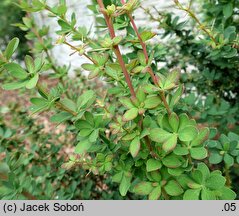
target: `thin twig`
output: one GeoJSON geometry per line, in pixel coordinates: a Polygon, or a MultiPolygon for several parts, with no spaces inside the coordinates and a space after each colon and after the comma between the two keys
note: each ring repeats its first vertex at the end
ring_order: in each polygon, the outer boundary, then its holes
{"type": "MultiPolygon", "coordinates": [[[[131,24],[135,32],[142,47],[143,51],[146,61],[147,65],[148,64],[149,58],[147,51],[147,47],[140,34],[133,18],[131,14],[129,13],[127,14],[130,19],[131,24]]],[[[158,79],[156,75],[154,73],[151,66],[148,66],[148,70],[147,71],[150,75],[156,87],[157,85],[158,87],[158,79]]],[[[160,96],[169,115],[171,114],[171,111],[169,106],[166,100],[166,98],[164,92],[162,92],[161,91],[160,96]]],[[[120,3],[125,4],[125,1],[123,0],[120,1],[122,2],[120,3]]]]}
{"type": "Polygon", "coordinates": [[[199,28],[207,34],[215,44],[216,46],[217,44],[217,42],[215,38],[211,32],[203,25],[191,9],[190,10],[191,5],[187,8],[183,7],[179,2],[180,1],[176,1],[175,3],[178,7],[181,10],[186,12],[186,14],[187,12],[189,16],[192,17],[199,26],[199,28]]]}
{"type": "MultiPolygon", "coordinates": [[[[115,45],[114,47],[114,51],[117,58],[124,74],[126,82],[130,90],[130,92],[133,98],[136,98],[136,94],[133,87],[131,80],[131,79],[128,72],[126,67],[121,53],[118,45],[115,45]]],[[[97,0],[99,7],[100,5],[100,10],[104,16],[105,18],[106,23],[108,27],[111,39],[114,39],[116,35],[115,34],[115,33],[111,17],[108,16],[105,12],[105,7],[102,0],[97,0]]]]}
{"type": "MultiPolygon", "coordinates": [[[[74,111],[70,109],[60,102],[59,101],[55,102],[55,103],[58,108],[71,114],[74,116],[77,116],[77,113],[74,111]]],[[[45,96],[49,97],[49,93],[47,91],[43,86],[38,83],[36,87],[37,87],[38,91],[42,92],[45,96]]]]}

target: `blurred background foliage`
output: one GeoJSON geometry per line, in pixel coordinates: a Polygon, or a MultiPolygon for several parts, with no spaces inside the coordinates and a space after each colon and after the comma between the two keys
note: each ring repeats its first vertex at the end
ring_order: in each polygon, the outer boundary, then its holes
{"type": "Polygon", "coordinates": [[[27,40],[25,37],[25,32],[20,29],[12,25],[14,24],[22,21],[22,17],[26,16],[25,15],[25,12],[24,12],[17,6],[13,3],[17,3],[17,0],[1,0],[0,3],[0,24],[1,22],[0,29],[0,46],[1,50],[4,50],[4,47],[8,44],[9,40],[15,37],[19,38],[21,42],[19,46],[19,48],[17,52],[17,58],[21,59],[22,61],[24,54],[25,56],[29,49],[27,45],[27,40]]]}

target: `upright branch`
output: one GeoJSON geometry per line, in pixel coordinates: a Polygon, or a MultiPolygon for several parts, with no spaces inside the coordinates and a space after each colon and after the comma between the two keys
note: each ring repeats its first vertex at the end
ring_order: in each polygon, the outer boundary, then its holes
{"type": "MultiPolygon", "coordinates": [[[[114,51],[117,58],[124,74],[125,78],[125,79],[130,90],[130,92],[133,98],[137,97],[133,87],[129,74],[126,67],[120,50],[118,45],[115,45],[114,47],[114,51]]],[[[102,0],[97,0],[98,4],[100,8],[100,10],[104,16],[107,26],[108,27],[111,39],[114,39],[116,35],[115,36],[114,26],[113,28],[112,18],[106,13],[105,12],[105,7],[102,0]]]]}
{"type": "Polygon", "coordinates": [[[201,30],[206,33],[209,37],[215,44],[216,46],[217,44],[217,42],[215,38],[212,33],[212,32],[209,31],[200,21],[195,14],[191,9],[192,0],[191,2],[190,0],[189,6],[185,8],[181,3],[177,0],[174,1],[176,5],[180,10],[185,11],[188,15],[194,19],[194,20],[198,25],[201,30]]]}
{"type": "MultiPolygon", "coordinates": [[[[146,61],[147,65],[148,64],[149,58],[147,51],[147,47],[140,34],[131,13],[127,13],[128,16],[130,20],[132,26],[135,32],[142,47],[143,51],[146,61]]],[[[155,85],[158,86],[158,79],[156,75],[155,75],[151,66],[148,66],[148,70],[147,70],[151,77],[155,85]]],[[[163,102],[165,107],[167,110],[168,114],[171,114],[171,111],[169,106],[166,100],[166,98],[164,92],[160,92],[160,96],[163,102]]],[[[125,0],[121,0],[121,3],[124,4],[125,4],[125,0]]]]}

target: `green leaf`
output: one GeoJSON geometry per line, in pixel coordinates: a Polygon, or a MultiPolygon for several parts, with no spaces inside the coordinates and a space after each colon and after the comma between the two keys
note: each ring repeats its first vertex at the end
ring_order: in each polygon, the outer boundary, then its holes
{"type": "Polygon", "coordinates": [[[99,129],[94,129],[96,130],[92,130],[94,131],[90,134],[89,139],[90,142],[96,142],[99,136],[99,129]]]}
{"type": "Polygon", "coordinates": [[[161,100],[159,96],[149,96],[149,98],[148,96],[144,102],[145,106],[144,104],[144,108],[149,109],[153,109],[157,107],[161,104],[161,100]]]}
{"type": "Polygon", "coordinates": [[[163,86],[164,91],[165,90],[169,90],[175,87],[180,75],[179,71],[177,70],[173,70],[175,71],[170,72],[167,77],[163,86]]]}
{"type": "Polygon", "coordinates": [[[223,158],[223,156],[216,152],[217,153],[211,153],[209,158],[209,162],[212,164],[217,164],[222,162],[223,158]]]}
{"type": "Polygon", "coordinates": [[[204,128],[200,130],[197,137],[191,142],[191,146],[197,146],[201,144],[208,138],[209,134],[209,128],[204,128]]]}
{"type": "Polygon", "coordinates": [[[135,66],[137,67],[133,68],[131,72],[135,74],[140,73],[146,68],[143,66],[135,66]]]}
{"type": "Polygon", "coordinates": [[[95,70],[89,73],[88,78],[89,79],[93,79],[97,77],[100,71],[97,67],[95,70]]]}
{"type": "Polygon", "coordinates": [[[39,79],[39,74],[38,73],[36,74],[27,82],[26,87],[27,89],[31,89],[35,87],[36,87],[37,83],[39,79]]]}
{"type": "Polygon", "coordinates": [[[141,182],[136,185],[135,186],[133,190],[133,192],[139,195],[148,195],[152,192],[153,188],[152,184],[151,182],[147,182],[143,181],[145,182],[141,182]]]}
{"type": "Polygon", "coordinates": [[[233,13],[233,7],[232,3],[229,3],[224,6],[223,7],[223,14],[225,17],[225,19],[229,18],[233,13]]]}
{"type": "MultiPolygon", "coordinates": [[[[230,51],[225,52],[223,56],[225,58],[232,58],[236,56],[238,52],[237,53],[237,49],[233,48],[231,48],[230,51]]],[[[227,111],[222,111],[224,113],[227,111]]]]}
{"type": "Polygon", "coordinates": [[[2,137],[6,138],[10,138],[12,135],[12,130],[8,128],[5,130],[4,136],[2,137]]]}
{"type": "Polygon", "coordinates": [[[204,200],[216,200],[216,197],[213,191],[208,190],[207,188],[203,188],[201,192],[201,199],[204,200]]]}
{"type": "Polygon", "coordinates": [[[220,142],[223,143],[224,148],[223,146],[223,148],[224,150],[228,150],[229,148],[230,139],[224,134],[222,134],[219,139],[220,142]]]}
{"type": "Polygon", "coordinates": [[[77,106],[79,110],[81,108],[84,109],[90,107],[94,102],[96,98],[96,95],[94,91],[93,90],[89,90],[85,92],[78,98],[77,102],[77,106]]]}
{"type": "Polygon", "coordinates": [[[173,176],[177,176],[177,177],[181,175],[182,175],[182,174],[185,170],[184,169],[179,167],[180,168],[168,168],[168,173],[173,176]]]}
{"type": "Polygon", "coordinates": [[[190,153],[192,158],[197,160],[201,160],[207,157],[207,150],[203,147],[200,147],[196,148],[192,148],[190,149],[190,153]]]}
{"type": "Polygon", "coordinates": [[[137,135],[137,138],[136,136],[130,144],[130,149],[129,147],[131,155],[134,157],[136,157],[138,154],[141,146],[139,137],[137,135]]]}
{"type": "Polygon", "coordinates": [[[136,96],[140,103],[144,102],[146,98],[146,95],[143,89],[143,88],[140,87],[137,89],[136,96]]]}
{"type": "Polygon", "coordinates": [[[0,163],[0,174],[8,174],[9,171],[10,173],[10,169],[7,163],[1,162],[0,163]]]}
{"type": "Polygon", "coordinates": [[[157,34],[149,31],[144,31],[141,33],[141,37],[143,41],[144,42],[151,39],[152,38],[157,34]]]}
{"type": "Polygon", "coordinates": [[[113,43],[114,45],[118,45],[122,40],[123,39],[122,36],[117,36],[113,38],[113,43]]]}
{"type": "Polygon", "coordinates": [[[23,17],[22,19],[24,24],[25,24],[26,27],[30,29],[31,27],[32,29],[32,20],[31,19],[27,17],[23,17]]]}
{"type": "Polygon", "coordinates": [[[154,128],[150,130],[150,137],[153,141],[161,143],[167,140],[171,137],[171,133],[168,132],[160,128],[154,128]]]}
{"type": "Polygon", "coordinates": [[[50,121],[56,123],[61,124],[61,123],[66,121],[72,118],[73,116],[73,115],[67,112],[61,112],[57,114],[56,114],[52,116],[51,115],[50,121]]]}
{"type": "Polygon", "coordinates": [[[209,139],[211,139],[215,138],[215,137],[217,134],[217,129],[215,128],[210,128],[209,139]]]}
{"type": "Polygon", "coordinates": [[[150,133],[148,128],[146,128],[142,130],[140,135],[140,139],[141,139],[149,135],[150,133]]]}
{"type": "Polygon", "coordinates": [[[93,132],[93,128],[89,129],[87,128],[83,128],[85,129],[81,129],[79,133],[80,136],[83,137],[89,137],[92,132],[93,132]]]}
{"type": "Polygon", "coordinates": [[[87,153],[87,152],[90,148],[92,145],[92,143],[87,139],[83,140],[81,140],[77,145],[75,148],[75,153],[78,154],[83,154],[87,153]]]}
{"type": "Polygon", "coordinates": [[[177,104],[181,97],[183,93],[184,89],[183,85],[181,83],[179,86],[173,94],[171,99],[170,102],[170,108],[172,108],[177,104]]]}
{"type": "Polygon", "coordinates": [[[214,148],[218,146],[218,145],[222,145],[220,144],[219,143],[217,140],[207,140],[206,142],[206,146],[209,148],[214,148]]]}
{"type": "Polygon", "coordinates": [[[15,63],[7,63],[9,64],[5,64],[4,67],[7,71],[8,70],[11,75],[16,78],[21,79],[26,79],[28,76],[27,72],[19,65],[15,63]]]}
{"type": "Polygon", "coordinates": [[[187,190],[186,190],[185,194],[184,192],[183,200],[199,200],[199,196],[200,196],[201,189],[189,189],[187,190]]]}
{"type": "Polygon", "coordinates": [[[49,108],[49,103],[46,99],[42,98],[31,98],[30,100],[33,105],[33,106],[30,107],[30,109],[32,113],[32,115],[36,113],[44,111],[49,108]]]}
{"type": "Polygon", "coordinates": [[[37,106],[45,105],[45,104],[49,102],[45,99],[41,98],[31,98],[30,101],[31,103],[37,106]]]}
{"type": "Polygon", "coordinates": [[[106,172],[109,172],[112,168],[113,166],[111,162],[108,162],[104,164],[104,168],[106,172]]]}
{"type": "Polygon", "coordinates": [[[45,8],[45,4],[43,2],[45,1],[37,0],[33,0],[32,2],[33,8],[34,6],[35,11],[43,10],[45,8]]]}
{"type": "Polygon", "coordinates": [[[213,172],[207,180],[206,183],[206,187],[211,188],[209,189],[215,190],[219,189],[225,185],[226,181],[226,179],[222,176],[218,174],[213,174],[213,172]]]}
{"type": "Polygon", "coordinates": [[[170,114],[169,119],[169,123],[171,127],[173,130],[173,132],[177,132],[179,125],[179,119],[177,115],[176,116],[176,112],[175,114],[174,112],[170,114]]]}
{"type": "MultiPolygon", "coordinates": [[[[204,177],[204,173],[200,170],[196,169],[198,170],[194,170],[191,174],[193,179],[197,184],[201,185],[203,182],[204,177]]],[[[189,185],[190,188],[195,188],[195,183],[192,184],[191,182],[189,185]]]]}
{"type": "Polygon", "coordinates": [[[149,196],[149,200],[158,200],[160,198],[161,194],[161,186],[159,186],[155,187],[150,193],[149,196]]]}
{"type": "Polygon", "coordinates": [[[180,158],[180,157],[173,154],[171,154],[167,156],[162,159],[162,163],[165,164],[163,165],[169,168],[175,168],[180,167],[182,163],[179,158],[180,158]]]}
{"type": "Polygon", "coordinates": [[[26,67],[30,74],[31,73],[35,73],[35,68],[34,61],[32,57],[28,55],[26,55],[25,58],[25,63],[26,67]]]}
{"type": "Polygon", "coordinates": [[[145,93],[154,93],[158,91],[158,88],[155,86],[151,84],[146,84],[141,87],[144,89],[145,93]]]}
{"type": "Polygon", "coordinates": [[[141,65],[146,66],[146,61],[143,51],[139,50],[141,51],[137,51],[139,52],[137,53],[138,59],[141,65]]]}
{"type": "Polygon", "coordinates": [[[132,108],[128,110],[127,110],[123,116],[123,121],[129,121],[135,119],[138,115],[138,108],[132,108]]]}
{"type": "Polygon", "coordinates": [[[93,125],[91,125],[88,121],[84,120],[77,120],[75,123],[75,127],[80,130],[83,129],[93,129],[93,125]]]}
{"type": "Polygon", "coordinates": [[[171,134],[165,142],[164,142],[162,147],[165,152],[169,152],[174,150],[177,144],[177,134],[171,134]]]}
{"type": "Polygon", "coordinates": [[[113,64],[108,64],[105,68],[105,73],[110,77],[115,80],[119,81],[120,80],[121,68],[120,69],[118,64],[115,64],[111,63],[113,64]]]}
{"type": "Polygon", "coordinates": [[[26,85],[28,81],[18,81],[20,82],[10,83],[5,84],[2,86],[4,90],[12,90],[19,89],[25,87],[25,85],[26,85]]]}
{"type": "Polygon", "coordinates": [[[234,200],[236,197],[237,196],[236,193],[229,188],[225,187],[221,188],[223,189],[220,189],[221,194],[220,199],[223,200],[234,200]]]}
{"type": "Polygon", "coordinates": [[[183,155],[188,155],[189,153],[189,151],[187,147],[183,147],[177,146],[176,147],[173,152],[175,152],[173,153],[180,156],[183,155]]]}
{"type": "Polygon", "coordinates": [[[113,174],[112,180],[113,182],[120,183],[123,177],[124,172],[122,171],[119,172],[114,175],[113,174]]]}
{"type": "Polygon", "coordinates": [[[180,175],[177,179],[177,180],[182,187],[184,188],[188,188],[189,184],[195,183],[188,175],[184,174],[180,175]]]}
{"type": "Polygon", "coordinates": [[[197,171],[198,170],[203,174],[203,178],[205,181],[208,177],[209,179],[210,173],[209,169],[207,165],[203,163],[199,163],[197,167],[197,171]]]}
{"type": "Polygon", "coordinates": [[[99,66],[101,66],[105,65],[105,64],[108,60],[109,59],[109,55],[106,53],[100,53],[102,54],[98,53],[94,53],[93,52],[92,57],[96,62],[99,66]]]}
{"type": "Polygon", "coordinates": [[[96,66],[92,64],[84,63],[86,64],[82,64],[81,66],[84,70],[89,71],[94,71],[96,68],[96,66]]]}
{"type": "Polygon", "coordinates": [[[158,171],[154,171],[150,172],[150,177],[151,177],[153,181],[160,182],[162,179],[162,177],[159,171],[157,170],[158,171]]]}
{"type": "Polygon", "coordinates": [[[179,115],[180,124],[179,127],[179,131],[183,129],[188,126],[195,126],[197,125],[194,119],[193,121],[192,119],[190,120],[188,116],[184,113],[183,113],[179,115]]]}
{"type": "Polygon", "coordinates": [[[64,15],[67,11],[67,9],[66,5],[62,4],[64,5],[60,5],[57,9],[57,14],[60,16],[64,15]]]}
{"type": "Polygon", "coordinates": [[[235,40],[236,38],[236,27],[234,26],[228,26],[224,31],[224,38],[230,42],[235,40]]]}
{"type": "Polygon", "coordinates": [[[8,61],[12,56],[13,54],[16,50],[19,44],[19,39],[17,38],[13,38],[9,43],[4,53],[4,55],[8,61]]]}
{"type": "Polygon", "coordinates": [[[147,172],[149,172],[157,170],[161,168],[162,166],[162,164],[159,160],[153,159],[152,158],[148,160],[146,164],[146,168],[147,172]]]}
{"type": "Polygon", "coordinates": [[[137,132],[133,132],[135,133],[131,133],[127,134],[124,136],[122,138],[123,141],[127,141],[132,140],[138,135],[137,132]]]}
{"type": "Polygon", "coordinates": [[[120,184],[119,189],[121,196],[125,196],[127,193],[130,187],[131,183],[132,176],[131,173],[127,172],[125,173],[124,173],[120,184]]]}
{"type": "Polygon", "coordinates": [[[239,139],[239,135],[235,134],[237,133],[229,132],[228,135],[229,139],[233,141],[238,141],[239,139]]]}
{"type": "Polygon", "coordinates": [[[174,180],[170,180],[166,185],[164,188],[167,194],[171,196],[178,196],[182,194],[184,192],[180,185],[174,180]]]}
{"type": "Polygon", "coordinates": [[[163,129],[171,132],[172,130],[171,126],[170,125],[168,119],[169,121],[169,117],[168,114],[164,114],[166,115],[158,115],[157,120],[157,121],[161,128],[163,128],[163,129]]]}
{"type": "Polygon", "coordinates": [[[43,65],[42,58],[36,58],[34,61],[35,69],[36,71],[40,71],[43,65]]]}
{"type": "Polygon", "coordinates": [[[224,156],[224,161],[226,165],[230,167],[231,166],[233,166],[234,162],[234,158],[230,155],[226,153],[224,156]]]}
{"type": "Polygon", "coordinates": [[[66,34],[70,32],[72,28],[71,25],[61,19],[60,20],[59,18],[58,23],[61,27],[61,30],[56,33],[60,34],[66,34]]]}
{"type": "Polygon", "coordinates": [[[179,137],[180,140],[185,142],[190,141],[191,141],[198,135],[198,131],[196,127],[189,125],[182,129],[180,129],[178,133],[179,137]]]}
{"type": "Polygon", "coordinates": [[[230,142],[229,151],[231,155],[236,156],[239,154],[239,151],[238,153],[239,148],[238,149],[237,151],[237,145],[239,147],[239,146],[239,142],[235,140],[236,141],[232,141],[230,142]]]}
{"type": "Polygon", "coordinates": [[[68,108],[68,109],[76,112],[76,104],[73,100],[66,98],[61,98],[61,104],[68,108]]]}
{"type": "MultiPolygon", "coordinates": [[[[192,189],[198,189],[202,187],[202,185],[194,182],[188,182],[187,186],[192,189]]],[[[194,171],[194,176],[193,176],[195,180],[196,176],[195,174],[198,173],[196,174],[201,174],[197,176],[197,180],[196,181],[201,183],[203,182],[201,182],[203,177],[202,178],[202,173],[201,172],[197,170],[197,172],[194,171]]]]}
{"type": "Polygon", "coordinates": [[[122,105],[129,109],[134,108],[136,107],[132,104],[132,103],[130,99],[126,97],[122,97],[119,99],[120,103],[124,104],[122,105]]]}

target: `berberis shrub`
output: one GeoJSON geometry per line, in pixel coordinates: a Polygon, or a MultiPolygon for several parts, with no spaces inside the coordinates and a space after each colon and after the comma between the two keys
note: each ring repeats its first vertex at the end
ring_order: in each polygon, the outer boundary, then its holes
{"type": "MultiPolygon", "coordinates": [[[[56,6],[50,6],[43,0],[20,0],[19,7],[28,14],[21,23],[14,24],[27,31],[27,38],[33,42],[32,55],[26,55],[24,66],[12,61],[12,57],[18,46],[19,41],[16,37],[10,41],[4,52],[0,53],[0,63],[1,71],[8,74],[5,83],[1,85],[4,90],[27,89],[34,89],[38,94],[31,99],[31,113],[35,114],[51,110],[51,121],[58,125],[64,123],[73,135],[72,145],[75,145],[75,154],[61,166],[65,169],[75,169],[81,167],[91,174],[104,176],[107,172],[111,182],[116,182],[121,196],[126,196],[131,193],[142,199],[182,199],[187,200],[196,199],[236,199],[236,194],[231,188],[230,166],[238,165],[239,148],[237,135],[231,131],[228,136],[221,134],[219,141],[214,128],[204,127],[208,124],[198,124],[191,114],[183,111],[181,99],[184,95],[185,88],[181,81],[181,70],[176,63],[172,68],[160,68],[158,64],[160,51],[164,51],[163,47],[147,43],[156,35],[151,30],[138,29],[133,16],[134,11],[141,6],[139,0],[119,1],[111,1],[105,2],[98,0],[88,7],[94,12],[99,29],[97,33],[97,40],[84,26],[78,27],[75,12],[68,19],[66,2],[62,0],[56,6]],[[57,66],[49,53],[55,43],[67,45],[80,56],[86,58],[89,63],[82,64],[82,69],[89,72],[88,79],[103,79],[105,83],[101,94],[96,87],[91,89],[82,87],[79,92],[71,93],[71,85],[66,85],[68,68],[64,66],[57,66]],[[45,26],[38,27],[35,23],[32,14],[43,10],[48,12],[50,17],[56,18],[60,28],[56,33],[60,36],[55,42],[48,35],[49,28],[45,26]],[[58,84],[50,89],[46,87],[44,79],[40,79],[47,70],[54,71],[49,76],[58,80],[58,84]],[[225,163],[225,168],[221,172],[214,164],[225,163]]],[[[40,198],[39,193],[34,191],[34,185],[30,188],[23,187],[13,176],[16,168],[12,165],[10,158],[6,157],[0,165],[2,198],[8,198],[29,190],[33,196],[40,198]]],[[[201,43],[213,50],[211,55],[216,55],[218,49],[230,50],[230,56],[238,56],[235,44],[217,46],[217,44],[205,44],[205,40],[212,37],[206,29],[195,16],[191,14],[199,23],[201,28],[207,33],[201,43]]],[[[182,9],[190,12],[190,8],[183,8],[179,1],[174,2],[182,9]]],[[[6,132],[0,129],[0,135],[7,138],[6,132]]],[[[222,40],[219,35],[215,40],[222,40]]],[[[230,15],[227,7],[226,15],[230,15]]]]}

